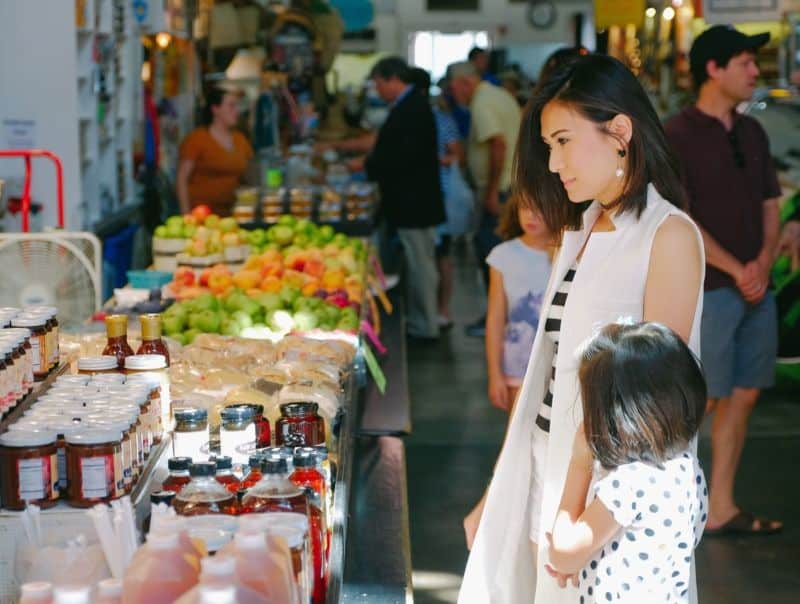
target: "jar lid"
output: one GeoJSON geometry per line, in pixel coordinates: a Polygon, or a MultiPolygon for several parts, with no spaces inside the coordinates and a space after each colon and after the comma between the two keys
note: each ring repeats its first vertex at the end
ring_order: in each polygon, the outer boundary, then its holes
{"type": "Polygon", "coordinates": [[[126,357],[125,362],[125,370],[153,370],[166,368],[166,359],[164,355],[156,354],[145,354],[126,357]]]}
{"type": "Polygon", "coordinates": [[[103,417],[89,417],[87,424],[91,430],[98,429],[119,431],[121,434],[130,429],[130,423],[127,419],[110,416],[103,417]]]}
{"type": "Polygon", "coordinates": [[[192,463],[192,457],[173,457],[168,460],[168,469],[171,471],[187,471],[192,463]]]}
{"type": "Polygon", "coordinates": [[[26,339],[31,336],[31,330],[26,327],[20,327],[15,326],[4,330],[8,335],[13,335],[17,337],[21,336],[26,339]]]}
{"type": "Polygon", "coordinates": [[[81,424],[68,420],[63,419],[47,422],[47,428],[52,431],[56,432],[57,436],[64,437],[68,434],[76,434],[85,429],[81,424]]]}
{"type": "Polygon", "coordinates": [[[160,503],[164,503],[170,506],[176,494],[176,491],[164,490],[159,490],[161,491],[156,491],[150,494],[150,504],[155,505],[160,503]]]}
{"type": "Polygon", "coordinates": [[[212,458],[216,465],[217,470],[232,470],[232,458],[229,456],[219,456],[212,458]]]}
{"type": "Polygon", "coordinates": [[[317,462],[316,453],[312,447],[297,447],[294,452],[293,462],[295,467],[308,468],[308,467],[312,468],[316,466],[317,462]]]}
{"type": "Polygon", "coordinates": [[[12,322],[13,327],[35,328],[39,328],[45,325],[46,321],[44,317],[33,315],[18,315],[12,322]]]}
{"type": "Polygon", "coordinates": [[[89,381],[89,377],[82,375],[63,375],[56,378],[55,382],[57,385],[62,384],[67,384],[86,385],[89,381]]]}
{"type": "Polygon", "coordinates": [[[58,313],[58,308],[54,306],[46,305],[35,305],[25,307],[24,312],[45,313],[50,313],[54,316],[58,313]]]}
{"type": "Polygon", "coordinates": [[[198,408],[182,408],[180,409],[174,409],[173,414],[176,422],[187,423],[207,421],[208,415],[207,410],[198,408]]]}
{"type": "Polygon", "coordinates": [[[259,404],[251,403],[236,403],[225,406],[227,409],[236,408],[249,408],[251,411],[253,416],[256,417],[263,416],[264,410],[264,406],[259,404]]]}
{"type": "Polygon", "coordinates": [[[258,455],[250,455],[248,461],[248,466],[251,468],[256,468],[260,470],[262,458],[262,456],[258,455]]]}
{"type": "Polygon", "coordinates": [[[10,431],[0,435],[0,445],[8,447],[19,448],[41,446],[54,444],[57,439],[56,433],[49,430],[29,430],[21,431],[10,431]]]}
{"type": "Polygon", "coordinates": [[[92,426],[76,434],[71,434],[65,435],[65,441],[70,444],[81,445],[92,445],[114,443],[122,440],[122,435],[120,430],[110,428],[101,428],[92,426]]]}
{"type": "Polygon", "coordinates": [[[108,370],[117,368],[118,364],[117,358],[115,356],[108,355],[89,357],[79,357],[77,364],[79,370],[108,370]]]}
{"type": "Polygon", "coordinates": [[[289,403],[285,403],[280,405],[281,414],[290,417],[299,417],[317,414],[318,408],[318,404],[313,402],[293,402],[289,403]]]}
{"type": "Polygon", "coordinates": [[[209,461],[201,462],[192,463],[189,468],[190,474],[193,477],[214,477],[216,470],[216,463],[209,461]]]}
{"type": "Polygon", "coordinates": [[[17,307],[0,307],[0,312],[7,313],[20,314],[22,311],[22,309],[17,307]]]}
{"type": "Polygon", "coordinates": [[[254,414],[252,409],[246,406],[234,406],[223,408],[220,412],[220,416],[223,421],[237,422],[248,421],[252,420],[254,414]]]}
{"type": "MultiPolygon", "coordinates": [[[[126,384],[141,384],[146,385],[152,389],[161,386],[161,379],[158,373],[154,372],[143,372],[130,375],[127,378],[126,384]]],[[[162,355],[152,355],[155,356],[164,356],[162,355]]]]}
{"type": "Polygon", "coordinates": [[[261,469],[264,474],[284,474],[288,473],[288,467],[287,460],[281,457],[269,457],[261,461],[262,463],[261,469]]]}
{"type": "Polygon", "coordinates": [[[8,431],[33,431],[46,430],[48,429],[47,422],[38,417],[30,418],[28,416],[23,419],[16,422],[8,426],[8,431]]]}

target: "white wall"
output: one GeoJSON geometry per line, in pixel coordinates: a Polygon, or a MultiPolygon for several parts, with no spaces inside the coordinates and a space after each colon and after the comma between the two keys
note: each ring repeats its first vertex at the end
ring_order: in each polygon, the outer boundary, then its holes
{"type": "MultiPolygon", "coordinates": [[[[80,208],[81,198],[79,178],[78,115],[75,87],[76,39],[74,27],[63,27],[64,22],[74,23],[74,2],[62,0],[1,0],[0,5],[0,128],[4,119],[35,119],[35,146],[55,152],[63,161],[65,180],[65,203],[67,228],[80,229],[80,208]]],[[[50,160],[39,159],[33,162],[32,199],[44,204],[45,210],[42,223],[47,226],[56,225],[56,198],[55,171],[50,160]]],[[[24,175],[23,159],[0,159],[0,178],[21,179],[24,175]]],[[[0,130],[0,148],[6,148],[6,138],[0,130]]]]}

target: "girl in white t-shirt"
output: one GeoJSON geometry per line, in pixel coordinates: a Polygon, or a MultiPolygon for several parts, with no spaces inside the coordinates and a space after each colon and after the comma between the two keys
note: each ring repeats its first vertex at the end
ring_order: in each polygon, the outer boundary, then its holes
{"type": "Polygon", "coordinates": [[[494,247],[486,260],[490,270],[485,342],[489,384],[488,391],[491,403],[498,408],[510,410],[527,368],[550,271],[552,244],[552,238],[540,215],[521,202],[517,196],[511,196],[504,209],[498,232],[506,241],[494,247]]]}
{"type": "Polygon", "coordinates": [[[696,359],[678,335],[658,322],[607,326],[582,349],[579,373],[584,422],[576,435],[564,490],[552,533],[548,534],[550,562],[546,569],[564,587],[569,580],[579,589],[579,602],[689,603],[690,565],[708,515],[707,489],[704,475],[691,446],[704,415],[706,396],[705,380],[696,359]]]}

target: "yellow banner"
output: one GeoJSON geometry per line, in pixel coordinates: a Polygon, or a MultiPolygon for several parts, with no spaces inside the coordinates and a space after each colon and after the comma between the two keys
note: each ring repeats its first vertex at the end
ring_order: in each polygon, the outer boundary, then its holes
{"type": "Polygon", "coordinates": [[[643,23],[646,6],[645,0],[594,0],[594,11],[595,25],[596,29],[601,30],[613,25],[626,26],[624,25],[633,24],[640,27],[643,23]]]}

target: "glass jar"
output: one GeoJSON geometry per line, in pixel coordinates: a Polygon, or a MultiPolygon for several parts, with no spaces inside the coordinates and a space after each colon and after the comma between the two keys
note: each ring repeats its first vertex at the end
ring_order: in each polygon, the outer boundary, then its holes
{"type": "Polygon", "coordinates": [[[67,483],[68,504],[75,507],[90,507],[98,503],[107,503],[123,495],[125,489],[119,489],[117,484],[124,484],[121,460],[121,445],[122,435],[119,431],[107,429],[88,429],[72,435],[66,435],[67,483]]]}
{"type": "Polygon", "coordinates": [[[116,357],[118,362],[118,368],[122,371],[125,367],[125,358],[134,354],[134,353],[127,340],[127,327],[128,317],[125,315],[110,315],[105,318],[107,337],[107,343],[102,353],[104,355],[111,355],[116,357]]]}
{"type": "Polygon", "coordinates": [[[30,314],[37,314],[43,316],[47,321],[47,339],[48,361],[50,369],[55,368],[59,363],[59,358],[60,354],[59,347],[59,324],[57,318],[58,307],[50,306],[38,306],[28,307],[24,310],[30,314]]]}
{"type": "Polygon", "coordinates": [[[29,342],[31,346],[31,352],[32,372],[35,381],[41,381],[47,377],[49,370],[47,359],[46,336],[46,321],[39,317],[23,316],[16,317],[12,323],[14,327],[30,329],[30,333],[29,342]]]}
{"type": "Polygon", "coordinates": [[[57,487],[59,494],[62,498],[66,499],[68,482],[66,455],[66,435],[75,434],[79,433],[82,429],[81,425],[61,417],[60,419],[48,421],[46,423],[47,429],[56,433],[57,438],[56,442],[57,456],[57,487]]]}
{"type": "Polygon", "coordinates": [[[285,403],[280,405],[281,416],[276,423],[276,445],[299,446],[313,446],[325,444],[325,427],[323,418],[318,415],[318,404],[311,402],[296,402],[292,403],[285,403]]]}
{"type": "Polygon", "coordinates": [[[117,490],[122,492],[122,494],[131,494],[134,479],[133,470],[132,451],[130,431],[131,426],[130,421],[126,418],[109,414],[98,419],[94,419],[91,424],[93,428],[105,429],[119,431],[122,435],[120,443],[120,454],[119,463],[121,464],[122,474],[121,481],[117,485],[117,490]]]}
{"type": "Polygon", "coordinates": [[[256,428],[255,432],[256,448],[265,448],[271,446],[271,433],[269,421],[264,415],[264,406],[259,404],[247,403],[235,403],[225,407],[229,409],[233,408],[246,407],[251,409],[254,423],[256,428]]]}
{"type": "Polygon", "coordinates": [[[216,468],[214,462],[198,462],[190,466],[191,481],[177,494],[173,501],[173,507],[178,515],[187,516],[210,514],[219,514],[236,515],[238,511],[236,494],[231,493],[215,480],[216,468]]]}
{"type": "Polygon", "coordinates": [[[258,455],[250,455],[248,462],[249,469],[242,479],[240,485],[242,489],[249,489],[262,479],[263,475],[261,471],[261,464],[262,458],[258,455]]]}
{"type": "Polygon", "coordinates": [[[208,446],[209,439],[208,422],[208,413],[205,409],[195,408],[181,408],[174,411],[175,419],[175,427],[173,433],[173,456],[181,457],[197,458],[208,446]]]}
{"type": "Polygon", "coordinates": [[[223,408],[220,412],[221,423],[220,428],[220,455],[228,456],[237,464],[245,464],[256,447],[256,426],[253,416],[253,409],[247,405],[237,405],[223,408]]]}
{"type": "Polygon", "coordinates": [[[12,408],[16,405],[17,401],[16,385],[14,384],[16,377],[16,373],[13,369],[12,346],[0,341],[0,417],[2,417],[12,408]]]}
{"type": "Polygon", "coordinates": [[[78,374],[82,375],[91,376],[102,374],[116,373],[119,371],[116,357],[109,355],[100,356],[80,357],[77,362],[78,374]]]}
{"type": "Polygon", "coordinates": [[[165,399],[162,395],[162,379],[156,372],[142,372],[128,375],[128,379],[125,385],[128,389],[136,389],[140,388],[146,391],[150,401],[151,414],[157,430],[158,434],[155,435],[154,442],[157,443],[163,438],[164,427],[169,418],[165,420],[164,415],[164,405],[162,404],[165,399]]]}
{"type": "Polygon", "coordinates": [[[233,466],[232,459],[227,456],[218,456],[211,459],[216,465],[215,479],[229,491],[235,494],[240,490],[240,481],[233,473],[233,466]]]}
{"type": "Polygon", "coordinates": [[[308,505],[306,496],[303,491],[289,480],[288,466],[285,459],[272,457],[262,460],[261,471],[264,477],[246,493],[242,501],[242,513],[279,512],[294,512],[308,516],[308,505]]]}
{"type": "Polygon", "coordinates": [[[136,355],[154,354],[163,355],[165,358],[167,368],[170,364],[170,360],[168,348],[162,339],[161,314],[144,314],[140,316],[141,332],[141,344],[136,355]]]}
{"type": "Polygon", "coordinates": [[[56,443],[57,435],[51,431],[11,431],[0,435],[0,497],[3,507],[10,510],[23,510],[29,502],[46,509],[56,504],[58,496],[58,467],[56,443]]]}
{"type": "Polygon", "coordinates": [[[143,354],[130,356],[125,359],[125,367],[129,382],[133,384],[144,382],[148,389],[148,394],[152,396],[151,405],[151,411],[153,419],[153,441],[155,445],[161,441],[164,426],[169,425],[170,413],[168,401],[169,384],[167,372],[167,360],[165,356],[160,354],[143,354]],[[151,394],[156,379],[158,379],[158,392],[151,394]],[[139,378],[135,375],[144,375],[145,377],[139,378]]]}
{"type": "Polygon", "coordinates": [[[173,457],[168,460],[168,467],[169,473],[162,485],[162,491],[170,491],[176,494],[180,492],[186,484],[190,483],[191,479],[189,470],[192,460],[190,457],[173,457]]]}

